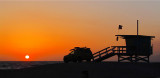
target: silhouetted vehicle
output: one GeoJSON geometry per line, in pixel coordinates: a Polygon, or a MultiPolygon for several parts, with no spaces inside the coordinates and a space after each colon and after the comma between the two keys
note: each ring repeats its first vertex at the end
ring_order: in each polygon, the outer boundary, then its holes
{"type": "Polygon", "coordinates": [[[90,62],[93,57],[92,53],[90,49],[91,48],[82,47],[84,48],[76,47],[75,48],[70,50],[72,52],[65,56],[64,57],[63,59],[65,63],[72,62],[82,62],[83,60],[87,60],[85,61],[90,62]]]}

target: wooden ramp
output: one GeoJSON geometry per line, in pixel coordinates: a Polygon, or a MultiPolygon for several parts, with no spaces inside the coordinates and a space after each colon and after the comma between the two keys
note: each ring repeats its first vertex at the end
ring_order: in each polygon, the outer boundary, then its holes
{"type": "Polygon", "coordinates": [[[115,50],[114,52],[115,47],[110,47],[112,48],[108,47],[106,48],[101,50],[93,54],[93,62],[100,62],[113,56],[116,55],[115,50]]]}

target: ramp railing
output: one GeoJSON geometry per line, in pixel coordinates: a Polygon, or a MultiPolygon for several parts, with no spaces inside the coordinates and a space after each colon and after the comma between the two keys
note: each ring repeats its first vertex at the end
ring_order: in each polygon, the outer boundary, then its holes
{"type": "Polygon", "coordinates": [[[124,54],[126,54],[126,46],[110,46],[112,47],[108,47],[97,52],[93,54],[93,61],[102,61],[106,59],[115,55],[124,54]]]}
{"type": "Polygon", "coordinates": [[[106,48],[101,50],[93,54],[93,61],[96,59],[100,59],[106,55],[113,53],[114,53],[114,49],[117,47],[111,47],[113,48],[108,47],[106,48]]]}

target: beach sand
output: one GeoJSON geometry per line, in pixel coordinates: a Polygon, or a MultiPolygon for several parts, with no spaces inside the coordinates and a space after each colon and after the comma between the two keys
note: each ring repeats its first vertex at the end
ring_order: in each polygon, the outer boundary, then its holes
{"type": "Polygon", "coordinates": [[[102,62],[100,63],[63,63],[55,64],[45,65],[33,67],[21,69],[0,70],[0,78],[88,78],[86,77],[91,78],[160,78],[160,63],[126,63],[108,62],[102,62]]]}

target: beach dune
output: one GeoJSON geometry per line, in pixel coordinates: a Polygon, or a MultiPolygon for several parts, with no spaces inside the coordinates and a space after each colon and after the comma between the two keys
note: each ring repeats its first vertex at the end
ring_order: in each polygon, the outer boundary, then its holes
{"type": "Polygon", "coordinates": [[[44,65],[27,68],[22,69],[6,70],[0,70],[0,78],[160,78],[160,63],[126,63],[108,62],[102,62],[100,63],[64,63],[54,64],[44,65]]]}

